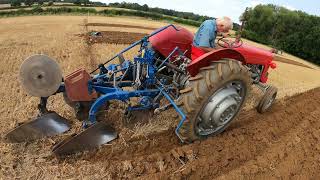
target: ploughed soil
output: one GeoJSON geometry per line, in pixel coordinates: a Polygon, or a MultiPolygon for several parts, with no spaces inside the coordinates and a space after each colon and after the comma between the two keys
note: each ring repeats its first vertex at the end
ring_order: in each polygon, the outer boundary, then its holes
{"type": "MultiPolygon", "coordinates": [[[[57,158],[51,154],[48,144],[57,139],[43,140],[31,143],[15,145],[8,150],[12,155],[11,163],[3,162],[3,168],[15,168],[16,176],[20,176],[33,167],[39,168],[39,172],[34,177],[47,178],[53,177],[60,178],[79,178],[98,179],[102,178],[116,179],[120,178],[165,179],[169,178],[178,179],[248,179],[275,178],[296,179],[307,178],[316,179],[320,178],[320,120],[320,88],[285,99],[278,100],[269,112],[260,115],[254,110],[242,112],[234,122],[220,135],[186,145],[180,143],[174,133],[174,127],[159,132],[144,136],[133,136],[129,129],[123,130],[119,129],[119,138],[108,145],[104,145],[100,149],[65,157],[57,158]]],[[[154,117],[151,121],[156,121],[163,117],[165,121],[175,121],[172,115],[174,111],[169,111],[170,116],[160,117],[154,117]]],[[[108,117],[119,121],[118,111],[112,111],[108,117]]]]}
{"type": "MultiPolygon", "coordinates": [[[[170,129],[166,131],[146,137],[134,139],[128,139],[123,149],[113,149],[109,147],[104,147],[105,150],[100,151],[82,159],[92,162],[102,161],[109,162],[109,170],[113,178],[124,177],[130,178],[135,177],[151,178],[158,177],[166,178],[171,177],[180,177],[193,179],[198,178],[210,179],[214,178],[227,178],[238,179],[239,177],[248,178],[257,178],[269,176],[278,177],[298,178],[305,177],[320,177],[320,146],[319,142],[320,138],[320,88],[277,102],[270,111],[262,115],[253,110],[241,113],[238,119],[234,121],[226,131],[217,137],[211,137],[206,140],[200,141],[187,145],[180,145],[174,133],[174,129],[170,129]]],[[[68,159],[69,164],[78,162],[68,159]]]]}
{"type": "Polygon", "coordinates": [[[131,44],[139,40],[149,34],[141,33],[128,32],[108,31],[99,31],[97,35],[93,35],[93,32],[90,32],[86,34],[81,35],[79,36],[85,37],[87,43],[90,44],[100,43],[115,44],[131,44]]]}

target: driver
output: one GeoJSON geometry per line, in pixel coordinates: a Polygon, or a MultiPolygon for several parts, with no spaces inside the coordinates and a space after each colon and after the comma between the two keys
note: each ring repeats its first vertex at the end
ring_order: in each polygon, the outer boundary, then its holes
{"type": "Polygon", "coordinates": [[[215,41],[217,33],[221,33],[224,37],[226,37],[230,30],[233,28],[233,24],[232,20],[228,17],[223,17],[219,18],[210,20],[207,20],[203,22],[198,30],[195,35],[192,47],[192,60],[193,60],[206,53],[215,50],[219,49],[215,47],[215,41]]]}

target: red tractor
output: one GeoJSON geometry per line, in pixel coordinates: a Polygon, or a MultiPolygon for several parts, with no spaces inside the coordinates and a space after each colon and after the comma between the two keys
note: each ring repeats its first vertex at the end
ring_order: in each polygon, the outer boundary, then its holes
{"type": "Polygon", "coordinates": [[[184,141],[192,142],[193,141],[209,135],[215,135],[223,131],[238,113],[246,99],[252,84],[256,85],[265,93],[257,106],[258,113],[263,113],[269,109],[277,96],[277,88],[269,85],[265,85],[268,79],[268,70],[276,68],[276,64],[273,61],[273,55],[271,52],[252,46],[243,43],[239,36],[233,41],[220,38],[217,43],[221,48],[217,50],[209,52],[192,60],[191,58],[193,38],[193,34],[182,27],[178,32],[173,28],[169,28],[152,37],[151,36],[150,41],[153,46],[161,55],[165,57],[169,56],[173,49],[178,46],[184,52],[186,56],[191,59],[189,63],[185,64],[189,76],[181,75],[174,76],[180,84],[181,94],[177,103],[186,114],[186,120],[181,126],[180,134],[184,141]]]}
{"type": "Polygon", "coordinates": [[[157,113],[173,107],[181,118],[176,128],[175,133],[182,142],[190,142],[220,133],[230,124],[243,106],[252,84],[258,85],[265,93],[256,109],[261,113],[265,112],[271,105],[276,98],[277,90],[274,86],[263,85],[268,81],[268,69],[277,67],[273,62],[273,53],[244,44],[239,37],[233,41],[228,41],[222,37],[217,44],[223,48],[205,54],[195,59],[191,59],[193,38],[193,34],[184,28],[171,25],[159,29],[128,47],[103,64],[99,65],[97,69],[89,74],[83,68],[63,78],[61,71],[55,61],[44,55],[36,55],[25,60],[20,69],[20,77],[22,85],[29,94],[40,98],[39,110],[41,115],[32,121],[22,124],[7,134],[7,138],[12,142],[21,142],[59,134],[69,130],[70,126],[67,120],[56,113],[46,109],[46,104],[49,97],[58,93],[63,93],[66,103],[75,109],[76,117],[83,121],[84,132],[69,137],[53,147],[53,152],[59,155],[66,154],[98,146],[117,138],[117,133],[103,121],[97,121],[96,115],[99,110],[106,107],[110,100],[120,100],[128,105],[126,112],[131,113],[142,110],[150,109],[157,113]],[[122,54],[136,46],[141,46],[137,56],[132,60],[125,60],[122,54]],[[132,107],[130,101],[132,97],[139,97],[138,105],[132,107]],[[105,65],[116,58],[118,58],[119,63],[105,65]],[[166,99],[170,103],[163,105],[162,99],[166,99]],[[99,73],[94,74],[98,69],[99,73]]]}

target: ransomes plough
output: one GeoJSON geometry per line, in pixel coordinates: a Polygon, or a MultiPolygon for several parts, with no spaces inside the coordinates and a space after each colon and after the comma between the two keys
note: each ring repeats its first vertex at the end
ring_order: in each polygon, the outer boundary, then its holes
{"type": "Polygon", "coordinates": [[[173,107],[181,119],[177,123],[175,133],[180,141],[184,143],[190,143],[196,140],[220,133],[227,127],[239,112],[246,99],[252,84],[256,85],[265,92],[257,108],[260,113],[265,112],[272,104],[276,96],[277,90],[272,86],[264,85],[268,78],[268,71],[269,67],[275,68],[272,53],[246,45],[238,37],[234,42],[221,39],[217,42],[222,48],[212,51],[194,59],[191,59],[193,34],[184,28],[170,25],[159,29],[128,47],[103,64],[99,65],[95,70],[89,73],[84,69],[80,69],[64,77],[57,63],[46,55],[34,55],[25,60],[20,69],[20,82],[29,95],[40,97],[39,110],[39,116],[32,121],[28,121],[12,130],[5,136],[9,142],[23,142],[60,134],[70,130],[69,122],[55,112],[46,110],[47,99],[55,94],[62,93],[66,103],[75,109],[77,118],[83,120],[83,131],[67,138],[53,147],[53,153],[57,155],[64,155],[93,148],[109,142],[117,138],[117,134],[113,128],[106,124],[106,120],[98,121],[96,116],[99,110],[105,108],[109,101],[118,100],[127,104],[127,112],[133,113],[143,110],[153,110],[156,114],[173,107]],[[137,56],[132,60],[126,60],[122,55],[136,46],[140,47],[137,56]],[[130,102],[134,96],[139,99],[137,105],[131,106],[130,102]],[[119,63],[111,64],[116,59],[119,63]]]}

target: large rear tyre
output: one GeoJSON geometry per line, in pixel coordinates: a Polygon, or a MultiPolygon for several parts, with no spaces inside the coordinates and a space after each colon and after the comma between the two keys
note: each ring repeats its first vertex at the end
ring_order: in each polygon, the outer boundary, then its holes
{"type": "Polygon", "coordinates": [[[223,59],[213,63],[209,66],[201,69],[198,75],[189,79],[189,85],[185,89],[181,91],[181,95],[178,101],[178,105],[186,115],[187,119],[183,124],[180,130],[180,135],[185,142],[192,142],[195,140],[202,139],[212,135],[216,135],[224,131],[238,113],[244,103],[251,88],[252,81],[251,83],[250,73],[247,68],[238,61],[230,59],[223,59]]]}
{"type": "Polygon", "coordinates": [[[269,109],[270,109],[276,98],[278,89],[277,88],[273,86],[269,86],[266,91],[262,98],[261,99],[257,107],[257,111],[262,114],[263,113],[264,113],[269,109]]]}

